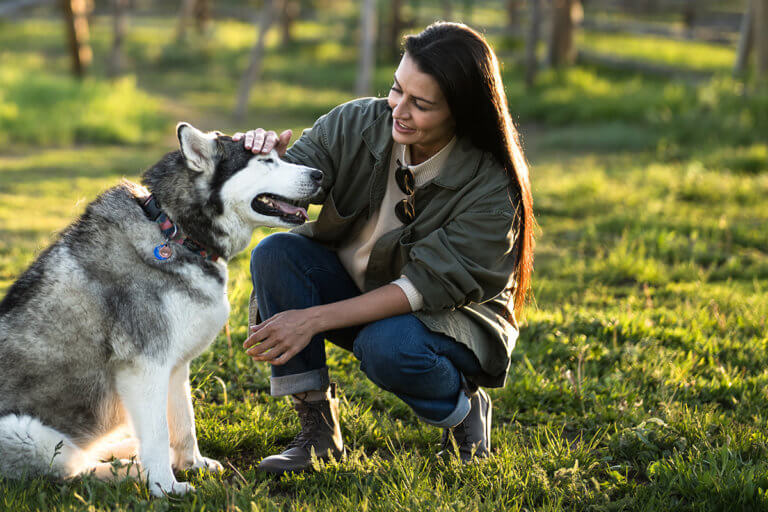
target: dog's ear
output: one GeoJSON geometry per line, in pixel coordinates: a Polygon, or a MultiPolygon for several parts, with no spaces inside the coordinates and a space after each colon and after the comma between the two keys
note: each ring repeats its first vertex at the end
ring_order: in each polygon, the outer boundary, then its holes
{"type": "Polygon", "coordinates": [[[215,160],[217,151],[216,132],[204,133],[184,121],[177,125],[177,136],[179,140],[181,151],[186,160],[188,167],[192,170],[204,173],[212,173],[215,168],[215,160]]]}

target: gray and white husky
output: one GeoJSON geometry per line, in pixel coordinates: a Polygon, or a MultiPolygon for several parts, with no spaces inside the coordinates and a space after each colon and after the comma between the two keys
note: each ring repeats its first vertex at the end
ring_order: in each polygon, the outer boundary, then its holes
{"type": "Polygon", "coordinates": [[[280,161],[276,153],[255,155],[244,149],[243,144],[219,133],[204,133],[183,122],[176,127],[180,146],[143,174],[144,187],[126,181],[102,194],[60,236],[11,287],[0,305],[0,476],[15,478],[45,474],[66,478],[86,473],[109,479],[122,461],[128,474],[146,479],[152,494],[186,493],[194,487],[176,480],[172,469],[199,468],[220,472],[221,463],[202,456],[198,448],[189,382],[189,362],[210,345],[228,318],[226,261],[247,247],[256,226],[289,227],[307,221],[306,211],[299,206],[317,192],[323,175],[320,171],[280,161]],[[121,429],[128,430],[128,437],[109,445],[121,429]],[[138,465],[126,460],[137,455],[138,465]]]}

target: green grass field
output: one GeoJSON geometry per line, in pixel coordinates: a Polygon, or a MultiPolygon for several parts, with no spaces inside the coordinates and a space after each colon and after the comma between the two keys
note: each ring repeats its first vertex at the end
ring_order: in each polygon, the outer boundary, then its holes
{"type": "MultiPolygon", "coordinates": [[[[342,428],[350,456],[317,472],[274,479],[256,474],[254,467],[263,457],[281,450],[299,427],[288,400],[269,398],[269,367],[254,364],[239,348],[246,335],[249,282],[247,251],[230,262],[229,296],[233,308],[228,328],[192,366],[199,441],[204,454],[222,460],[228,470],[221,476],[179,475],[197,486],[196,495],[155,501],[136,481],[113,485],[86,478],[69,482],[0,480],[0,510],[512,510],[744,510],[768,508],[768,145],[768,94],[722,75],[729,57],[720,46],[711,60],[708,45],[641,41],[628,45],[629,35],[585,36],[583,43],[601,49],[620,43],[629,56],[669,64],[684,60],[697,70],[712,71],[713,79],[695,83],[673,82],[594,67],[543,72],[535,89],[526,92],[516,63],[505,60],[504,74],[512,111],[520,122],[530,160],[539,230],[534,285],[536,304],[528,308],[506,387],[489,391],[494,401],[493,458],[468,467],[435,458],[440,431],[420,423],[405,405],[367,381],[350,353],[330,347],[329,363],[342,395],[342,428]]],[[[134,72],[114,83],[104,78],[103,65],[109,47],[109,20],[97,18],[94,30],[95,70],[83,84],[67,78],[61,22],[41,18],[0,25],[0,296],[36,256],[100,192],[124,177],[133,179],[175,145],[174,126],[180,120],[227,132],[260,126],[298,131],[336,104],[352,98],[356,50],[346,23],[329,16],[300,24],[296,45],[279,49],[277,37],[271,37],[263,83],[253,92],[248,119],[236,123],[232,117],[237,87],[255,35],[250,25],[236,21],[216,22],[209,41],[173,44],[170,18],[134,18],[126,49],[134,72]]],[[[376,89],[385,95],[394,65],[382,62],[377,71],[376,89]]],[[[255,232],[253,246],[270,232],[255,232]]]]}

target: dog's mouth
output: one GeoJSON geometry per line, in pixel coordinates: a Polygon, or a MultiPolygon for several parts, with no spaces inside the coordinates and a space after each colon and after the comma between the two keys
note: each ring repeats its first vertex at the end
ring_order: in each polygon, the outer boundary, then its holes
{"type": "Polygon", "coordinates": [[[276,216],[285,221],[292,224],[302,224],[309,219],[306,209],[298,205],[298,202],[273,194],[266,193],[256,196],[252,201],[251,206],[254,211],[260,214],[268,216],[276,216]]]}

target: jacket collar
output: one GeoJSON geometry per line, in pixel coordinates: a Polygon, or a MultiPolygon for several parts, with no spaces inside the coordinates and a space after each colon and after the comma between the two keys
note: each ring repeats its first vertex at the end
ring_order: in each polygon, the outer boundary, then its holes
{"type": "MultiPolygon", "coordinates": [[[[449,157],[437,177],[428,182],[449,189],[459,189],[471,180],[477,173],[483,154],[481,150],[475,147],[467,137],[462,137],[457,139],[456,143],[449,157]]],[[[387,106],[377,118],[362,130],[362,136],[363,140],[376,160],[380,162],[388,156],[393,143],[392,134],[392,122],[391,109],[387,106]]],[[[381,102],[387,102],[384,98],[381,102]]]]}

